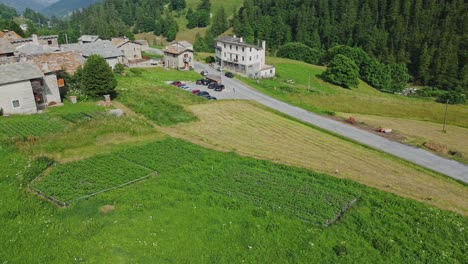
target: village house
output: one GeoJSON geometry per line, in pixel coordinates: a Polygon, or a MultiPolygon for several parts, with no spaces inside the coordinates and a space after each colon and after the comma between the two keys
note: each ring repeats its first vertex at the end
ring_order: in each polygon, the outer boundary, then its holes
{"type": "Polygon", "coordinates": [[[108,40],[100,40],[91,43],[81,44],[69,44],[61,45],[61,51],[75,51],[81,54],[85,59],[92,55],[98,55],[104,58],[111,68],[114,68],[118,63],[125,64],[129,61],[125,57],[122,51],[120,50],[108,40]]]}
{"type": "Polygon", "coordinates": [[[78,43],[81,44],[91,43],[101,40],[99,36],[95,35],[85,35],[81,36],[78,40],[78,43]]]}
{"type": "Polygon", "coordinates": [[[29,43],[57,48],[59,47],[58,42],[58,35],[40,36],[33,34],[30,38],[26,38],[14,39],[10,41],[11,43],[12,44],[16,47],[29,43]]]}
{"type": "Polygon", "coordinates": [[[0,59],[4,58],[13,57],[16,55],[17,51],[15,47],[8,41],[3,39],[0,39],[0,59]]]}
{"type": "Polygon", "coordinates": [[[190,69],[193,64],[193,57],[194,53],[192,44],[186,41],[181,41],[172,44],[166,47],[164,51],[164,57],[163,62],[164,60],[165,67],[169,68],[180,69],[190,69]]]}
{"type": "Polygon", "coordinates": [[[135,42],[141,45],[141,49],[142,51],[146,51],[150,48],[149,44],[147,40],[136,40],[133,42],[135,42]]]}
{"type": "Polygon", "coordinates": [[[263,40],[261,46],[254,45],[246,43],[242,37],[239,38],[235,36],[224,36],[217,39],[216,50],[216,63],[223,69],[228,69],[252,78],[271,78],[275,76],[275,67],[265,64],[265,58],[266,42],[263,40]]]}
{"type": "Polygon", "coordinates": [[[33,114],[43,109],[48,105],[58,104],[61,103],[60,93],[58,88],[56,75],[44,69],[46,71],[45,75],[38,66],[30,62],[24,62],[22,63],[17,63],[0,65],[0,108],[2,108],[3,114],[33,114]]]}
{"type": "Polygon", "coordinates": [[[131,63],[142,59],[142,53],[141,44],[135,41],[130,41],[128,38],[124,37],[122,38],[112,38],[111,42],[119,49],[120,49],[128,61],[131,63]]]}

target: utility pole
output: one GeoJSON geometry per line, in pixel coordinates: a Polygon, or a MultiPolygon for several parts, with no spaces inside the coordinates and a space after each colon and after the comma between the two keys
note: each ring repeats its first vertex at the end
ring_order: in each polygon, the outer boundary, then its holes
{"type": "Polygon", "coordinates": [[[446,133],[446,120],[448,107],[449,99],[446,100],[446,105],[444,117],[443,130],[444,133],[446,133]]]}
{"type": "Polygon", "coordinates": [[[65,34],[66,44],[70,44],[68,42],[68,37],[66,32],[65,34]]]}

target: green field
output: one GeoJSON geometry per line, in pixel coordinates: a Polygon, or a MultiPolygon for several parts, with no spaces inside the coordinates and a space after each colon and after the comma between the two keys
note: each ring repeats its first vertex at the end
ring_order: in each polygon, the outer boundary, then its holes
{"type": "Polygon", "coordinates": [[[119,77],[117,90],[119,94],[118,100],[136,112],[143,115],[157,124],[164,126],[196,120],[195,116],[184,108],[186,105],[199,104],[207,101],[202,98],[196,97],[189,93],[181,89],[176,89],[166,83],[173,81],[190,81],[194,82],[200,75],[192,71],[187,72],[170,70],[163,68],[156,68],[152,69],[139,71],[136,75],[129,72],[127,76],[119,77]]]}
{"type": "MultiPolygon", "coordinates": [[[[271,96],[311,111],[322,113],[342,112],[352,114],[362,114],[380,116],[395,117],[439,123],[443,123],[445,105],[427,99],[411,98],[380,92],[361,81],[359,88],[346,89],[327,83],[318,77],[324,71],[324,67],[281,58],[268,58],[266,62],[276,66],[278,78],[258,81],[245,78],[241,78],[244,82],[271,96]],[[293,84],[287,83],[286,80],[293,80],[293,84]]],[[[450,112],[446,123],[463,127],[468,127],[468,105],[454,105],[449,107],[450,112]]]]}
{"type": "MultiPolygon", "coordinates": [[[[125,109],[127,115],[119,118],[102,115],[83,118],[81,113],[91,113],[98,109],[94,102],[69,105],[26,118],[62,118],[66,127],[39,133],[30,140],[5,138],[0,140],[0,225],[0,263],[6,263],[234,263],[466,263],[468,232],[464,195],[467,186],[433,174],[423,175],[425,170],[379,154],[379,164],[361,165],[375,160],[364,154],[370,150],[335,137],[247,102],[209,102],[165,83],[172,80],[193,81],[200,76],[196,73],[159,69],[131,71],[119,78],[118,97],[113,107],[125,109]],[[359,179],[359,170],[370,179],[373,171],[380,168],[401,177],[400,172],[407,170],[406,177],[424,183],[415,193],[428,188],[460,198],[458,214],[362,185],[351,180],[337,178],[351,171],[359,179]],[[48,195],[71,203],[67,208],[61,208],[35,194],[30,185],[48,195]],[[155,176],[81,200],[75,200],[82,196],[109,189],[155,172],[155,176]],[[324,164],[334,170],[338,166],[349,166],[334,177],[315,170],[317,164],[324,164]],[[170,136],[174,131],[187,134],[195,142],[224,152],[206,148],[170,136]],[[287,132],[294,136],[294,140],[276,135],[287,132]],[[209,118],[210,112],[218,110],[216,118],[209,118]],[[276,149],[289,143],[289,150],[276,149]],[[295,159],[302,159],[303,164],[289,162],[295,159]],[[249,151],[252,157],[240,156],[249,151]],[[327,147],[332,152],[323,154],[327,147]],[[50,167],[54,160],[60,163],[50,167]]],[[[434,196],[426,199],[440,207],[451,206],[434,196]]],[[[388,187],[397,190],[408,185],[397,180],[388,187]]],[[[27,138],[35,133],[33,128],[23,132],[27,138]]],[[[20,120],[27,117],[11,116],[8,121],[20,120]]],[[[374,182],[380,182],[375,172],[374,182]]]]}
{"type": "MultiPolygon", "coordinates": [[[[197,263],[214,262],[343,262],[396,263],[413,262],[462,263],[466,254],[467,218],[353,183],[305,170],[201,148],[183,141],[168,139],[132,151],[146,157],[159,172],[158,176],[78,202],[65,209],[58,209],[47,202],[41,201],[17,186],[22,182],[19,175],[28,174],[28,158],[5,146],[0,149],[0,163],[10,165],[1,167],[0,190],[2,194],[0,213],[2,228],[0,235],[0,258],[3,262],[17,263],[122,262],[193,262],[197,263]],[[359,200],[336,224],[326,227],[322,224],[335,215],[346,202],[355,197],[359,200]],[[115,210],[105,213],[99,209],[106,205],[113,205],[115,210]]],[[[74,180],[65,177],[63,185],[65,190],[74,180]]]]}

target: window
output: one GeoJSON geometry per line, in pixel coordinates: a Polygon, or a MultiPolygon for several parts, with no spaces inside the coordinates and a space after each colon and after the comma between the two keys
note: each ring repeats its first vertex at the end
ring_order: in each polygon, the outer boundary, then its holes
{"type": "Polygon", "coordinates": [[[52,45],[52,40],[48,40],[48,45],[52,45]]]}
{"type": "Polygon", "coordinates": [[[244,49],[246,48],[242,47],[242,52],[244,52],[244,49]]]}
{"type": "Polygon", "coordinates": [[[250,52],[252,52],[252,48],[250,46],[250,52]]]}
{"type": "Polygon", "coordinates": [[[230,49],[232,50],[232,45],[230,45],[230,49]]]}
{"type": "Polygon", "coordinates": [[[12,102],[13,108],[19,108],[20,107],[20,103],[19,100],[13,100],[12,102]]]}
{"type": "Polygon", "coordinates": [[[224,48],[226,48],[226,44],[224,44],[224,48]]]}
{"type": "Polygon", "coordinates": [[[272,68],[270,71],[270,74],[274,73],[273,72],[272,68]]]}
{"type": "Polygon", "coordinates": [[[250,55],[249,60],[252,61],[252,57],[250,55]]]}
{"type": "Polygon", "coordinates": [[[224,52],[224,57],[227,57],[226,52],[224,52]]]}
{"type": "Polygon", "coordinates": [[[242,61],[244,61],[244,56],[242,56],[242,61]]]}
{"type": "Polygon", "coordinates": [[[238,51],[238,46],[236,46],[236,51],[238,51]]]}

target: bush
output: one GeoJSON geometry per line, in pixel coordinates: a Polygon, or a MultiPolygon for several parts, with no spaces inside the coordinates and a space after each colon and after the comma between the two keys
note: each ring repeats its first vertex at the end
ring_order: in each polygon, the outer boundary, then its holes
{"type": "Polygon", "coordinates": [[[465,95],[463,94],[452,91],[451,91],[441,94],[436,100],[437,102],[442,103],[457,104],[464,104],[466,100],[465,95]]]}
{"type": "Polygon", "coordinates": [[[279,48],[277,55],[279,57],[302,61],[307,63],[314,64],[318,64],[321,59],[323,54],[319,51],[301,43],[293,42],[294,43],[289,43],[279,48]]]}
{"type": "Polygon", "coordinates": [[[339,85],[346,88],[357,87],[359,83],[359,69],[357,65],[349,58],[343,55],[337,54],[332,60],[326,70],[323,74],[323,78],[327,81],[331,83],[339,85]]]}
{"type": "Polygon", "coordinates": [[[208,63],[214,63],[215,62],[215,58],[213,56],[209,56],[205,58],[205,62],[208,63]]]}
{"type": "Polygon", "coordinates": [[[119,63],[115,65],[114,70],[113,70],[115,74],[120,75],[122,75],[124,71],[125,70],[123,65],[120,63],[119,63]]]}

